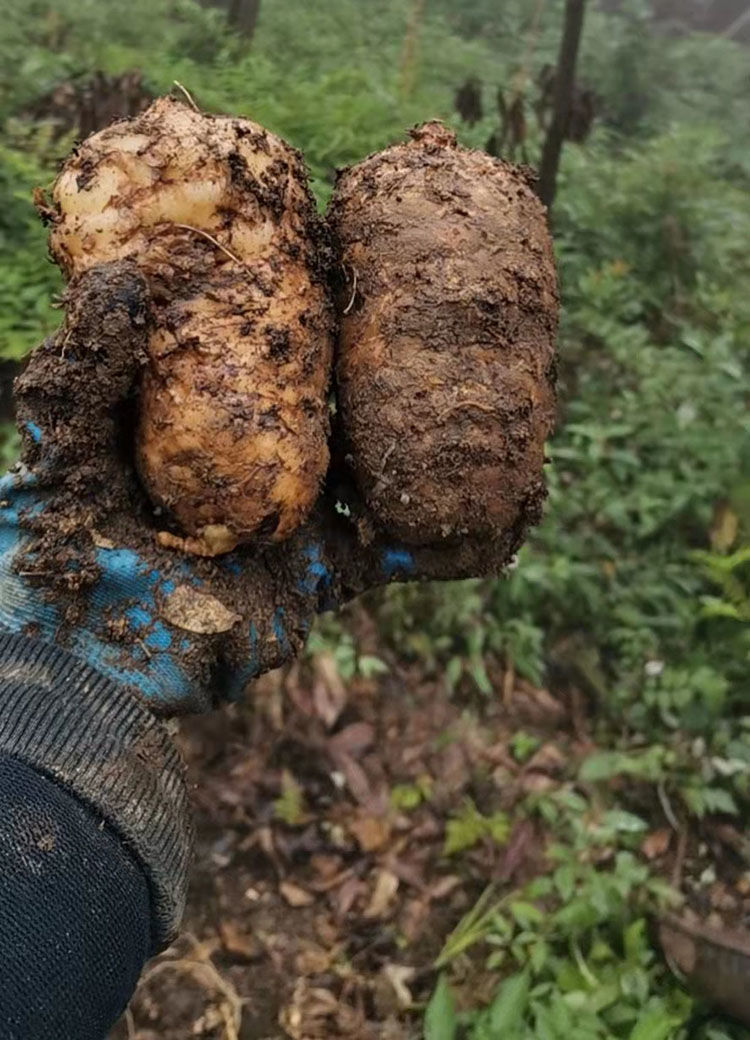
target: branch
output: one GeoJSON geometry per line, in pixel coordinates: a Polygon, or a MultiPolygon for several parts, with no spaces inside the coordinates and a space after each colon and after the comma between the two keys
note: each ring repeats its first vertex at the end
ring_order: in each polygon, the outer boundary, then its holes
{"type": "Polygon", "coordinates": [[[586,0],[566,0],[565,20],[558,61],[557,69],[553,118],[544,144],[538,188],[539,197],[549,208],[554,200],[561,154],[569,119],[572,94],[574,86],[577,59],[583,26],[586,0]]]}

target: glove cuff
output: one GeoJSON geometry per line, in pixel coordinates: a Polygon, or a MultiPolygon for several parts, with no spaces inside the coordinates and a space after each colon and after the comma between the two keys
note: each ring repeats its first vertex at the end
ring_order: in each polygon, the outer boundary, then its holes
{"type": "Polygon", "coordinates": [[[0,751],[20,760],[69,789],[107,822],[140,861],[151,886],[153,953],[167,945],[176,935],[184,909],[192,847],[192,824],[181,759],[165,728],[134,695],[57,646],[21,636],[0,634],[0,751]]]}

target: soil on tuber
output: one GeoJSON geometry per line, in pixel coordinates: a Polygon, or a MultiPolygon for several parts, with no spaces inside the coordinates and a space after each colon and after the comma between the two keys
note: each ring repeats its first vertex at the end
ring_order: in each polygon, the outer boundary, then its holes
{"type": "Polygon", "coordinates": [[[532,189],[529,170],[457,146],[455,135],[436,121],[412,130],[411,140],[371,156],[339,175],[328,215],[344,279],[337,296],[340,319],[336,373],[341,420],[358,484],[366,501],[385,531],[411,545],[457,544],[465,539],[495,541],[512,530],[522,532],[539,518],[544,496],[545,441],[554,423],[555,344],[558,310],[556,271],[545,211],[532,189]]]}
{"type": "Polygon", "coordinates": [[[176,524],[176,531],[160,531],[160,542],[200,555],[215,555],[252,540],[281,541],[298,529],[315,503],[328,465],[328,413],[326,397],[332,356],[332,317],[326,275],[328,246],[309,190],[302,156],[279,138],[248,120],[205,115],[172,98],[161,98],[135,119],[120,121],[88,138],[68,159],[54,185],[51,205],[43,214],[51,221],[50,250],[68,279],[104,262],[133,259],[147,281],[151,311],[146,363],[140,383],[136,457],[141,478],[153,502],[176,524]]]}

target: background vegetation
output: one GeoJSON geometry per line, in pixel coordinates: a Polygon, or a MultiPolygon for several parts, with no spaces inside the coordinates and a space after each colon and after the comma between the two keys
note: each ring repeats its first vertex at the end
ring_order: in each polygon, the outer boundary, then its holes
{"type": "MultiPolygon", "coordinates": [[[[550,449],[550,499],[546,517],[507,579],[389,590],[369,599],[382,636],[383,659],[417,661],[478,713],[507,670],[584,698],[601,752],[587,761],[562,798],[529,800],[528,814],[541,815],[555,836],[556,872],[500,902],[491,894],[444,951],[444,975],[427,1011],[428,1040],[458,1036],[448,975],[457,955],[478,943],[506,977],[490,1010],[464,1011],[459,1023],[472,1039],[534,1037],[737,1040],[750,1034],[735,1024],[695,1018],[695,1008],[653,953],[643,925],[645,911],[665,900],[665,887],[633,854],[645,825],[617,776],[647,786],[680,822],[716,813],[745,822],[750,801],[750,428],[747,369],[750,346],[750,207],[750,86],[747,48],[712,35],[668,37],[659,33],[643,0],[626,0],[610,15],[590,6],[578,74],[598,95],[596,129],[584,144],[566,146],[554,221],[563,297],[560,425],[550,449]],[[607,810],[595,829],[587,824],[588,800],[581,783],[607,810]],[[615,849],[607,870],[596,869],[592,848],[615,849]]],[[[555,60],[563,11],[560,0],[535,5],[525,0],[427,0],[411,57],[405,39],[412,4],[406,0],[265,1],[252,44],[228,30],[224,13],[186,0],[0,0],[0,359],[21,358],[57,321],[51,304],[60,279],[45,257],[45,234],[29,202],[33,186],[47,184],[72,141],[27,114],[59,81],[141,68],[147,87],[157,93],[183,82],[204,108],[250,115],[305,150],[320,203],[327,199],[335,169],[399,137],[406,126],[433,115],[455,124],[463,143],[481,147],[498,124],[493,95],[526,68],[528,89],[543,64],[555,60]],[[471,74],[483,81],[485,114],[472,128],[460,122],[453,108],[454,91],[471,74]]],[[[349,671],[357,668],[357,645],[328,619],[315,636],[349,671]]],[[[6,425],[0,453],[9,462],[16,444],[6,425]]],[[[529,150],[538,157],[539,133],[530,119],[529,150]]]]}

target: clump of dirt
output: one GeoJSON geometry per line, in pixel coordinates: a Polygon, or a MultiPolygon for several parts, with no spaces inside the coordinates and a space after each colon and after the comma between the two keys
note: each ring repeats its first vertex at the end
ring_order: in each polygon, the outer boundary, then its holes
{"type": "Polygon", "coordinates": [[[71,282],[65,297],[65,316],[60,330],[37,349],[16,385],[18,422],[22,437],[22,461],[34,474],[43,508],[22,508],[20,521],[29,537],[15,561],[15,569],[59,607],[62,623],[56,637],[63,645],[82,620],[99,626],[101,639],[121,646],[124,662],[130,653],[140,657],[148,632],[123,624],[124,600],[111,615],[89,612],[90,594],[103,577],[97,558],[98,550],[128,549],[137,554],[142,570],[157,572],[162,584],[170,580],[177,589],[169,602],[158,601],[154,621],[159,617],[180,629],[183,636],[180,665],[199,687],[214,689],[219,658],[229,666],[247,665],[248,643],[235,638],[241,618],[253,619],[263,639],[257,649],[258,672],[274,667],[301,647],[309,618],[317,607],[316,589],[299,591],[306,562],[297,540],[293,541],[287,558],[271,562],[260,552],[226,567],[221,560],[193,558],[190,573],[202,588],[188,603],[176,602],[185,588],[185,556],[159,544],[157,535],[164,522],[147,497],[138,478],[133,458],[137,391],[151,328],[148,289],[135,263],[127,260],[94,267],[71,282]],[[284,611],[287,621],[283,639],[265,629],[274,611],[284,611]]]}
{"type": "MultiPolygon", "coordinates": [[[[37,349],[25,372],[15,382],[18,423],[23,442],[22,461],[33,472],[48,501],[40,514],[29,510],[22,522],[35,536],[21,565],[27,578],[59,592],[77,591],[90,585],[96,578],[94,554],[97,531],[107,528],[107,538],[116,539],[125,533],[112,528],[112,524],[141,507],[140,521],[145,507],[132,467],[128,465],[129,445],[123,442],[123,412],[127,410],[140,369],[145,362],[149,322],[148,295],[144,280],[131,261],[96,267],[70,284],[65,297],[66,314],[60,329],[37,349]]],[[[144,542],[148,535],[142,530],[138,541],[144,542]]]]}

